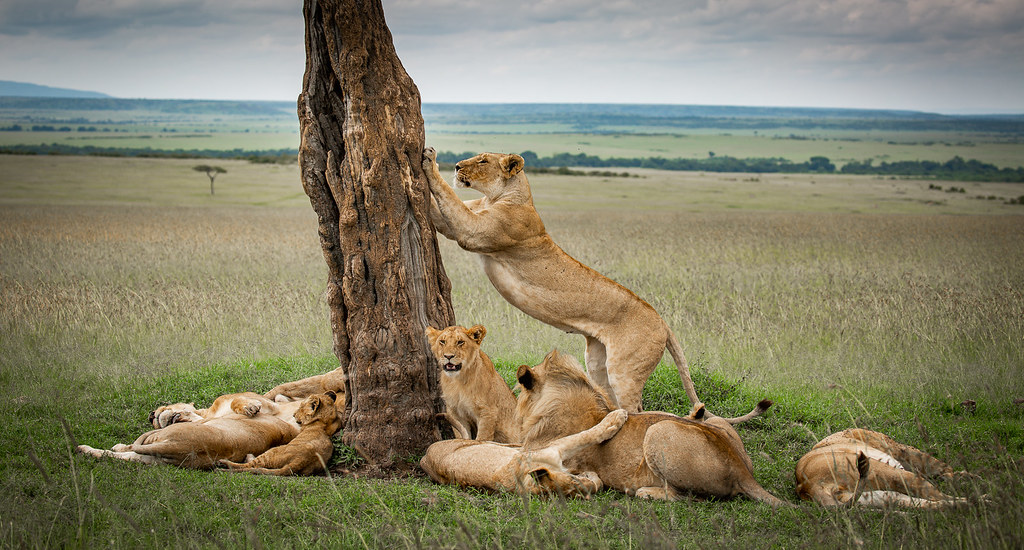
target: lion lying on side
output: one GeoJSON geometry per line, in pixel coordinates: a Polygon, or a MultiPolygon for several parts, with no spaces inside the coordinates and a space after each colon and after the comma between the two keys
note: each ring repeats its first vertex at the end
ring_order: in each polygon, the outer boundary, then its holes
{"type": "Polygon", "coordinates": [[[194,422],[181,422],[147,432],[130,445],[118,444],[110,450],[96,449],[86,445],[80,445],[76,448],[84,454],[99,458],[105,457],[149,464],[169,464],[185,468],[200,469],[212,469],[223,459],[238,461],[251,454],[261,454],[270,448],[290,442],[298,434],[298,428],[272,415],[260,414],[249,416],[232,413],[227,415],[194,422]]]}
{"type": "MultiPolygon", "coordinates": [[[[685,492],[718,497],[732,497],[739,494],[776,506],[786,504],[767,491],[754,479],[750,461],[738,435],[726,419],[703,420],[703,408],[698,403],[691,419],[660,412],[630,414],[624,425],[611,439],[581,451],[565,464],[570,472],[594,471],[606,486],[639,497],[674,500],[685,492]]],[[[547,355],[542,363],[536,367],[521,366],[517,374],[521,389],[517,409],[524,435],[523,450],[542,449],[561,437],[587,429],[597,423],[613,409],[612,401],[602,389],[594,385],[571,356],[561,354],[556,350],[547,355]]],[[[762,402],[754,412],[767,408],[762,402]]]]}
{"type": "Polygon", "coordinates": [[[460,326],[451,326],[439,331],[427,326],[426,333],[441,371],[440,386],[448,414],[467,428],[466,438],[503,443],[520,443],[520,431],[515,416],[516,403],[514,394],[497,372],[491,360],[480,347],[487,330],[480,324],[467,329],[460,326]]]}
{"type": "Polygon", "coordinates": [[[806,500],[812,500],[824,506],[833,506],[853,504],[874,507],[882,507],[892,504],[908,507],[927,508],[943,508],[966,502],[966,499],[952,497],[944,494],[927,481],[926,477],[952,478],[954,474],[951,467],[928,454],[913,447],[897,442],[885,434],[863,429],[850,429],[830,435],[822,440],[798,461],[795,472],[798,496],[806,500]]]}
{"type": "Polygon", "coordinates": [[[163,428],[178,422],[195,422],[235,414],[252,417],[260,413],[275,416],[298,427],[293,415],[299,406],[299,402],[276,402],[262,395],[250,392],[221,395],[206,409],[196,409],[193,403],[177,403],[159,407],[150,413],[149,419],[155,428],[163,428]]]}
{"type": "Polygon", "coordinates": [[[522,156],[484,153],[456,164],[455,180],[459,185],[481,192],[484,197],[463,202],[441,176],[436,161],[436,152],[429,148],[424,151],[423,166],[432,196],[431,219],[438,231],[464,249],[477,254],[492,285],[508,302],[534,318],[564,331],[582,335],[586,340],[586,367],[592,379],[621,407],[631,412],[640,411],[643,387],[667,348],[674,359],[691,404],[699,402],[682,348],[674,335],[652,306],[621,285],[572,258],[553,241],[534,207],[522,156]]]}
{"type": "Polygon", "coordinates": [[[334,451],[334,446],[331,438],[341,427],[341,420],[335,405],[336,394],[330,393],[310,396],[304,400],[294,414],[294,418],[301,428],[298,435],[285,445],[274,447],[254,458],[250,455],[243,464],[224,459],[219,463],[232,471],[274,475],[311,475],[320,471],[326,471],[326,466],[334,451]]]}
{"type": "Polygon", "coordinates": [[[245,459],[248,454],[257,455],[271,448],[288,442],[298,434],[299,427],[293,416],[301,403],[276,403],[259,394],[245,392],[219,396],[208,408],[198,409],[191,403],[178,403],[159,407],[150,413],[149,420],[155,429],[145,433],[132,444],[116,444],[111,450],[97,449],[87,445],[79,445],[77,450],[89,456],[114,458],[149,464],[168,464],[197,469],[212,469],[223,459],[236,461],[245,459]]]}
{"type": "MultiPolygon", "coordinates": [[[[436,483],[475,487],[495,491],[514,491],[520,494],[555,494],[587,497],[603,488],[600,478],[592,472],[575,475],[568,472],[563,463],[586,448],[602,442],[615,434],[627,419],[626,411],[620,409],[610,412],[595,425],[578,433],[574,433],[554,440],[541,447],[526,450],[518,446],[470,439],[454,439],[435,442],[429,447],[420,463],[421,467],[436,483]]],[[[453,426],[457,432],[465,432],[465,428],[454,420],[453,426]]]]}

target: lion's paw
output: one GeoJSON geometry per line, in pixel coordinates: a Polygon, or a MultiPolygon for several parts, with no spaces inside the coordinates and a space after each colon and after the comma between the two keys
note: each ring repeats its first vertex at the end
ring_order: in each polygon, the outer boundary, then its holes
{"type": "Polygon", "coordinates": [[[434,165],[436,162],[436,150],[431,147],[426,147],[423,152],[422,166],[424,170],[432,170],[434,165]]]}
{"type": "Polygon", "coordinates": [[[261,403],[257,401],[251,401],[243,407],[243,413],[245,416],[252,417],[256,416],[261,410],[261,403]]]}
{"type": "Polygon", "coordinates": [[[102,457],[102,451],[94,448],[87,445],[78,445],[76,448],[78,452],[88,456],[98,457],[102,457]]]}
{"type": "Polygon", "coordinates": [[[609,438],[615,435],[626,421],[628,417],[628,412],[623,409],[618,409],[609,413],[608,413],[601,423],[601,436],[605,439],[609,438]]]}

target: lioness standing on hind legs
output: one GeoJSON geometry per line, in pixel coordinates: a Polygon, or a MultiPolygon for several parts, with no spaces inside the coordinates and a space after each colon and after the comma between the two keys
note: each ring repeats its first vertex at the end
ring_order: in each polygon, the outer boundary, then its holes
{"type": "Polygon", "coordinates": [[[621,408],[634,413],[641,410],[642,389],[667,348],[674,359],[691,404],[699,402],[689,374],[688,365],[679,342],[652,306],[621,285],[572,258],[553,241],[534,207],[522,156],[484,153],[455,164],[455,184],[481,192],[484,197],[463,202],[439,174],[434,148],[424,150],[423,166],[432,195],[431,219],[438,231],[464,249],[479,256],[485,273],[495,288],[508,302],[534,318],[567,332],[584,335],[586,342],[586,368],[592,380],[608,392],[621,408]]]}

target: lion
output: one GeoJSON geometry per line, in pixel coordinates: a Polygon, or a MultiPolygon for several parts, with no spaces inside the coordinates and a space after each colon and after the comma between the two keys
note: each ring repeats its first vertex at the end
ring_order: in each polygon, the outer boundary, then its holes
{"type": "Polygon", "coordinates": [[[593,380],[621,407],[631,412],[640,412],[643,387],[667,349],[673,357],[691,404],[699,402],[682,348],[675,336],[653,307],[626,288],[574,259],[553,241],[535,208],[522,157],[514,154],[483,153],[456,164],[454,180],[460,185],[482,193],[483,197],[463,202],[439,174],[434,148],[424,150],[423,166],[433,199],[431,206],[431,220],[440,233],[479,257],[486,275],[499,294],[514,306],[536,319],[564,331],[584,336],[586,343],[586,368],[593,380]]]}
{"type": "Polygon", "coordinates": [[[312,376],[295,381],[279,384],[263,395],[274,402],[291,402],[300,401],[312,395],[333,392],[338,396],[338,402],[344,403],[346,376],[344,368],[340,367],[326,373],[312,376]]]}
{"type": "Polygon", "coordinates": [[[425,331],[430,343],[431,349],[443,374],[440,380],[442,394],[448,413],[468,429],[468,438],[503,443],[520,443],[519,429],[515,416],[516,403],[514,394],[497,372],[490,358],[480,348],[487,329],[480,324],[467,329],[460,326],[450,326],[440,331],[428,326],[425,331]]]}
{"type": "MultiPolygon", "coordinates": [[[[871,507],[883,507],[889,505],[920,508],[944,508],[964,503],[967,499],[948,496],[937,489],[926,478],[953,478],[954,474],[951,467],[930,455],[911,446],[900,443],[883,433],[857,428],[835,433],[823,439],[798,461],[795,472],[797,494],[803,499],[813,501],[823,506],[856,505],[871,507]]],[[[959,471],[959,475],[970,475],[959,471]]]]}
{"type": "Polygon", "coordinates": [[[228,467],[230,471],[274,475],[311,475],[319,471],[326,471],[327,462],[333,454],[334,448],[332,437],[341,427],[341,421],[336,406],[336,393],[327,393],[307,397],[293,415],[300,427],[298,435],[285,445],[274,447],[253,459],[250,455],[243,464],[224,459],[220,461],[220,465],[228,467]]]}
{"type": "Polygon", "coordinates": [[[185,468],[205,470],[212,469],[222,460],[241,461],[248,455],[258,455],[273,447],[287,443],[298,434],[298,428],[276,416],[268,414],[256,414],[252,416],[234,413],[197,421],[179,422],[144,433],[132,445],[117,444],[110,450],[96,449],[87,445],[80,445],[76,448],[81,453],[98,458],[114,458],[147,464],[170,464],[185,468]]]}
{"type": "MultiPolygon", "coordinates": [[[[619,432],[605,442],[583,450],[565,464],[570,472],[594,471],[606,487],[637,497],[676,501],[684,493],[726,498],[742,494],[773,506],[781,506],[786,504],[763,488],[754,478],[750,461],[739,437],[727,419],[703,419],[704,407],[698,403],[691,419],[662,412],[631,413],[619,432]]],[[[561,437],[584,430],[596,424],[614,408],[612,399],[585,374],[576,359],[554,350],[536,367],[520,366],[517,373],[520,390],[516,412],[522,423],[524,452],[543,448],[561,437]]],[[[766,403],[760,403],[754,413],[767,407],[766,403]]]]}
{"type": "MultiPolygon", "coordinates": [[[[584,472],[578,475],[569,473],[563,463],[586,448],[604,441],[616,433],[626,420],[626,410],[611,411],[593,427],[554,440],[541,447],[525,450],[519,446],[471,439],[453,439],[434,442],[427,450],[420,463],[421,467],[435,483],[473,487],[493,491],[512,491],[522,494],[556,494],[568,497],[577,496],[587,497],[603,488],[600,478],[594,472],[584,472]]],[[[452,421],[456,432],[466,432],[457,421],[452,421]]]]}
{"type": "Polygon", "coordinates": [[[231,414],[235,414],[251,417],[261,413],[272,415],[292,424],[298,429],[298,425],[294,420],[293,416],[300,402],[276,402],[262,395],[251,392],[244,392],[224,395],[217,397],[207,409],[196,409],[194,403],[177,403],[159,407],[150,413],[149,420],[153,427],[158,429],[180,422],[197,422],[231,414]]]}

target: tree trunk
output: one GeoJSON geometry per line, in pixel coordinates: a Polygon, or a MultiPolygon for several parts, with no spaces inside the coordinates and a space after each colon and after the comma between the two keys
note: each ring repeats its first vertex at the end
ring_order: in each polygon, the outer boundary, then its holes
{"type": "Polygon", "coordinates": [[[429,191],[420,165],[425,138],[418,90],[398,60],[379,0],[304,0],[306,67],[298,103],[301,137],[299,157],[303,186],[318,216],[320,241],[328,268],[327,296],[333,335],[333,348],[345,379],[346,396],[344,441],[372,463],[388,469],[410,456],[420,453],[439,436],[434,414],[442,410],[437,367],[424,334],[425,326],[444,327],[454,323],[449,283],[440,259],[435,231],[429,219],[429,191]]]}

